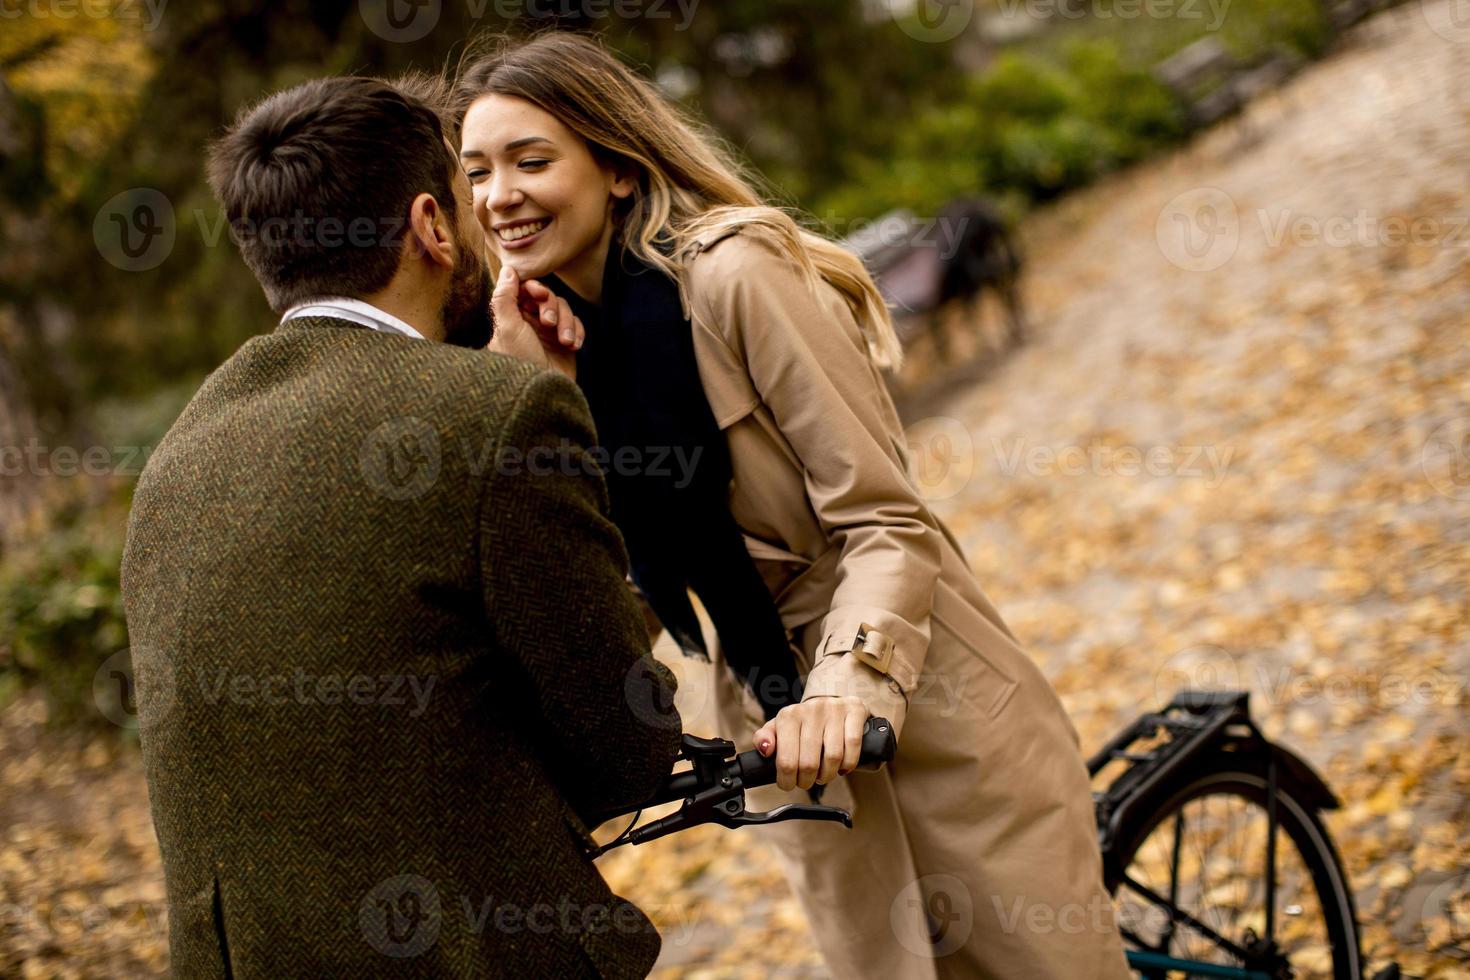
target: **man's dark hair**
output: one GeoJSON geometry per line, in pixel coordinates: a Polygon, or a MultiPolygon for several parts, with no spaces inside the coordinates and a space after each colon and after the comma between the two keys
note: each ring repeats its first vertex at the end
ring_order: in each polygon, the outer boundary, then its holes
{"type": "Polygon", "coordinates": [[[225,135],[211,146],[207,174],[244,258],[263,287],[271,307],[279,313],[304,300],[325,295],[365,296],[386,287],[398,267],[411,203],[419,193],[432,193],[452,222],[456,213],[450,168],[458,166],[444,142],[443,109],[432,101],[433,89],[408,78],[402,85],[364,77],[338,77],[310,81],[273,95],[243,113],[225,135]]]}

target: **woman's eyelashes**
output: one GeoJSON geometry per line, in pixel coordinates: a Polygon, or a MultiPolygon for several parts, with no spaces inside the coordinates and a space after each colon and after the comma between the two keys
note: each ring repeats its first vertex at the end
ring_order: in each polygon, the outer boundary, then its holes
{"type": "MultiPolygon", "coordinates": [[[[547,159],[535,158],[520,161],[517,165],[519,169],[531,171],[539,170],[548,165],[551,161],[547,159]]],[[[467,170],[466,174],[469,180],[473,183],[488,177],[492,171],[488,168],[476,167],[467,170]]]]}

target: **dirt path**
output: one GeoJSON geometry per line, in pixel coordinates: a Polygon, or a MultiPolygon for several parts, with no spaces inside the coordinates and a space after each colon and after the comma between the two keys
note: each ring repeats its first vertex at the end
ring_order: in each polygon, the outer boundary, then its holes
{"type": "MultiPolygon", "coordinates": [[[[910,437],[927,493],[961,539],[988,592],[1058,688],[1088,748],[1186,682],[1248,686],[1263,724],[1320,768],[1347,804],[1330,819],[1355,885],[1371,961],[1397,958],[1414,974],[1470,977],[1470,697],[1470,183],[1470,26],[1458,31],[1450,1],[1403,7],[1363,25],[1341,51],[1185,151],[1073,197],[1028,226],[1033,342],[974,383],[914,401],[910,437]]],[[[0,722],[0,976],[131,976],[162,970],[161,885],[137,757],[99,742],[36,743],[33,701],[20,702],[0,722]]],[[[600,863],[617,890],[642,904],[662,926],[666,946],[657,977],[825,977],[788,888],[756,835],[709,830],[610,855],[600,863]]]]}
{"type": "MultiPolygon", "coordinates": [[[[1184,151],[1106,182],[1035,218],[1027,228],[1033,342],[972,384],[951,383],[907,399],[910,442],[934,507],[956,532],[989,593],[1057,687],[1089,748],[1185,683],[1247,687],[1266,730],[1299,750],[1328,777],[1347,805],[1330,819],[1355,886],[1370,963],[1396,958],[1411,974],[1470,977],[1470,719],[1470,264],[1470,27],[1453,39],[1452,4],[1409,5],[1365,23],[1339,52],[1184,151]]],[[[792,908],[780,883],[767,884],[763,850],[716,830],[683,848],[608,862],[614,880],[705,930],[668,930],[665,976],[753,976],[781,967],[791,976],[824,975],[811,956],[792,966],[792,908]]]]}

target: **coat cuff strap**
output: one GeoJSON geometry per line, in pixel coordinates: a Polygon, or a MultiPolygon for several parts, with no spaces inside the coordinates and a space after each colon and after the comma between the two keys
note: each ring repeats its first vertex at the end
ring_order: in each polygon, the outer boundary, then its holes
{"type": "Polygon", "coordinates": [[[876,608],[852,606],[833,609],[824,621],[824,637],[817,650],[816,656],[818,663],[826,655],[845,652],[872,669],[893,679],[907,697],[916,687],[919,672],[916,665],[927,651],[929,638],[926,631],[920,630],[894,614],[876,608]]]}

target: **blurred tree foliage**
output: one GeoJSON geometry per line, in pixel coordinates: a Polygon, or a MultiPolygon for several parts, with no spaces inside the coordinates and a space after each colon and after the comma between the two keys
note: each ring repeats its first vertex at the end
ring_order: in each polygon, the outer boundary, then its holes
{"type": "MultiPolygon", "coordinates": [[[[591,31],[714,124],[765,178],[778,202],[807,208],[831,234],[899,205],[930,213],[956,194],[988,193],[1004,200],[1013,214],[1151,152],[1182,134],[1179,108],[1148,72],[1157,60],[1198,36],[1204,24],[1095,18],[1058,24],[1001,50],[972,32],[947,43],[917,42],[913,24],[893,20],[894,0],[618,0],[640,16],[615,16],[606,0],[208,0],[0,0],[0,425],[0,454],[28,444],[146,448],[157,441],[202,378],[250,336],[272,328],[273,317],[233,246],[202,178],[204,147],[242,107],[277,89],[324,74],[450,67],[476,32],[554,28],[591,31]],[[141,272],[111,263],[99,237],[110,201],[137,188],[157,192],[171,209],[174,242],[163,261],[141,272]],[[368,14],[389,2],[410,13],[427,5],[441,9],[435,29],[412,43],[387,40],[370,29],[368,14]],[[957,70],[965,44],[976,71],[957,70]]],[[[132,471],[78,481],[14,467],[14,453],[0,460],[0,687],[44,680],[60,718],[86,716],[90,679],[105,658],[126,644],[116,578],[132,471]]],[[[1313,54],[1326,36],[1315,0],[1235,0],[1221,36],[1243,54],[1281,44],[1313,54]]]]}
{"type": "Polygon", "coordinates": [[[557,14],[504,21],[493,13],[507,3],[444,3],[437,27],[417,43],[389,42],[371,32],[356,0],[285,0],[267,6],[235,0],[206,0],[166,6],[150,31],[145,4],[109,0],[119,17],[21,17],[7,24],[0,43],[9,103],[29,120],[30,146],[5,158],[5,210],[35,215],[35,242],[7,220],[4,244],[32,244],[0,267],[0,302],[9,307],[7,337],[21,347],[50,303],[62,307],[40,363],[23,362],[42,429],[58,433],[79,420],[78,406],[100,395],[148,391],[165,381],[206,371],[271,322],[256,285],[237,258],[202,179],[203,146],[244,105],[275,89],[325,73],[392,73],[411,67],[439,69],[479,30],[560,28],[599,31],[634,63],[690,89],[690,100],[755,161],[789,202],[802,199],[840,170],[840,161],[857,152],[878,153],[888,136],[882,121],[902,118],[906,92],[941,91],[948,83],[931,52],[918,49],[889,22],[869,21],[851,0],[785,0],[698,5],[686,24],[675,3],[644,3],[638,9],[666,15],[623,18],[574,12],[581,2],[526,3],[526,11],[555,10],[557,14]],[[177,238],[167,261],[149,271],[123,271],[101,262],[92,235],[95,215],[114,194],[136,187],[160,190],[172,205],[177,238]]]}

